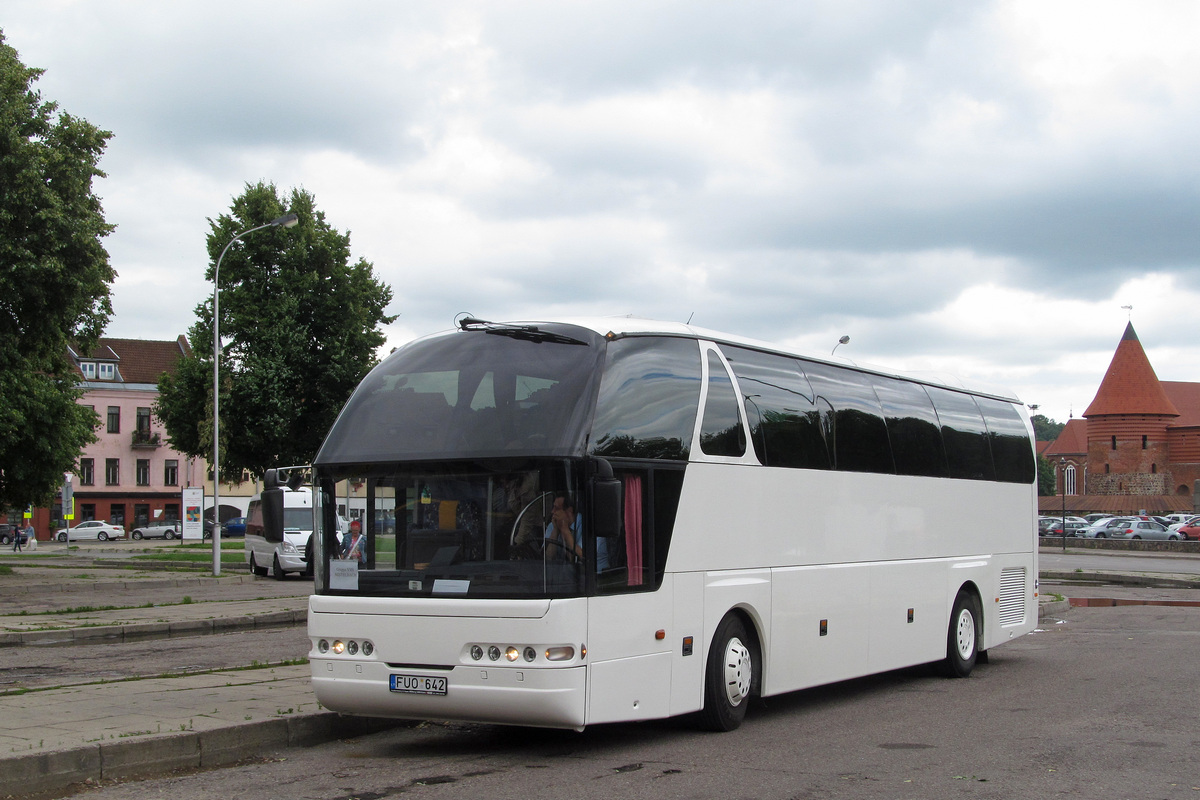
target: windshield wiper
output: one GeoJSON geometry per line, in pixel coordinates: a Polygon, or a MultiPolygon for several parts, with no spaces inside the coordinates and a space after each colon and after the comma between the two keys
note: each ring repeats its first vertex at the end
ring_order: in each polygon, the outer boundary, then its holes
{"type": "Polygon", "coordinates": [[[466,331],[482,331],[489,334],[505,336],[516,339],[540,343],[545,342],[560,344],[587,346],[586,342],[565,335],[543,330],[533,325],[517,325],[506,323],[497,323],[467,316],[460,319],[458,323],[461,330],[466,331]]]}

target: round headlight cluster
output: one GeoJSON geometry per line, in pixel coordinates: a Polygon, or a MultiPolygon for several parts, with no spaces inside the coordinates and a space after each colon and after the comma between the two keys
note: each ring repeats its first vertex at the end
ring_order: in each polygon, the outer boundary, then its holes
{"type": "Polygon", "coordinates": [[[374,644],[368,640],[359,641],[353,640],[338,640],[319,639],[317,646],[319,653],[326,654],[331,652],[336,655],[347,654],[351,656],[356,656],[361,652],[362,656],[371,656],[374,652],[374,644]]]}
{"type": "MultiPolygon", "coordinates": [[[[538,650],[532,646],[523,646],[508,645],[503,648],[497,645],[489,645],[471,644],[468,649],[471,659],[475,661],[483,661],[486,655],[487,660],[498,663],[502,658],[509,663],[514,663],[522,660],[528,663],[535,662],[538,658],[538,650]]],[[[575,655],[575,648],[569,645],[548,647],[544,652],[544,659],[553,662],[571,661],[575,655]]]]}

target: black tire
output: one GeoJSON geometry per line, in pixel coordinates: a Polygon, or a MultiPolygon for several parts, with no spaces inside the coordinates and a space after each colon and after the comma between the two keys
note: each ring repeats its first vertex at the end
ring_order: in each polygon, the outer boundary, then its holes
{"type": "Polygon", "coordinates": [[[958,678],[968,677],[976,664],[981,641],[982,619],[975,596],[966,590],[960,590],[955,600],[949,623],[947,637],[947,653],[942,665],[942,671],[947,677],[958,678]]]}
{"type": "Polygon", "coordinates": [[[257,565],[256,561],[255,554],[251,553],[249,562],[252,573],[258,576],[263,577],[268,574],[267,568],[264,568],[257,565]]]}
{"type": "Polygon", "coordinates": [[[13,540],[7,535],[0,535],[0,545],[4,545],[6,546],[12,543],[13,540]]]}
{"type": "Polygon", "coordinates": [[[307,543],[306,542],[305,555],[306,566],[303,574],[307,578],[312,578],[314,575],[314,548],[311,534],[307,543]]]}
{"type": "Polygon", "coordinates": [[[272,577],[281,581],[286,579],[286,574],[282,569],[278,557],[278,553],[274,557],[271,573],[272,577]]]}
{"type": "Polygon", "coordinates": [[[98,540],[102,542],[107,541],[109,537],[107,533],[103,531],[100,531],[97,536],[98,540]]]}
{"type": "Polygon", "coordinates": [[[69,538],[68,534],[64,532],[57,535],[57,540],[60,542],[68,542],[69,538]]]}
{"type": "Polygon", "coordinates": [[[133,540],[139,540],[143,539],[143,535],[141,531],[136,530],[131,534],[133,540]]]}
{"type": "Polygon", "coordinates": [[[164,534],[164,538],[167,540],[172,540],[176,537],[175,536],[174,532],[170,531],[169,531],[164,534]]]}
{"type": "Polygon", "coordinates": [[[748,637],[742,620],[737,615],[728,615],[719,624],[713,638],[708,656],[705,680],[704,704],[700,714],[700,722],[705,729],[715,731],[730,731],[739,727],[745,716],[752,690],[756,687],[757,655],[752,642],[748,637]]]}
{"type": "Polygon", "coordinates": [[[1101,533],[1097,533],[1096,538],[1100,538],[1101,539],[1107,538],[1106,534],[1102,532],[1101,533]]]}
{"type": "Polygon", "coordinates": [[[1140,540],[1142,537],[1139,535],[1135,535],[1131,537],[1131,538],[1135,540],[1140,540]]]}

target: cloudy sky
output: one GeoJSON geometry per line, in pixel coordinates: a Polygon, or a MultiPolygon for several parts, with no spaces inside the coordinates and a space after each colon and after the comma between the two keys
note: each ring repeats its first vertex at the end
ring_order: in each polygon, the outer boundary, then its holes
{"type": "Polygon", "coordinates": [[[47,70],[37,87],[64,110],[113,132],[96,189],[117,232],[104,241],[117,271],[111,336],[172,339],[191,327],[194,307],[212,292],[205,280],[207,220],[225,212],[249,181],[303,188],[395,292],[389,346],[447,327],[460,310],[493,320],[568,314],[634,315],[680,321],[828,353],[842,334],[852,339],[837,355],[905,369],[945,370],[1007,386],[1060,422],[1088,405],[1130,318],[1161,379],[1200,381],[1200,147],[1200,6],[1190,0],[965,2],[961,0],[753,2],[456,2],[5,0],[0,27],[25,64],[47,70]]]}

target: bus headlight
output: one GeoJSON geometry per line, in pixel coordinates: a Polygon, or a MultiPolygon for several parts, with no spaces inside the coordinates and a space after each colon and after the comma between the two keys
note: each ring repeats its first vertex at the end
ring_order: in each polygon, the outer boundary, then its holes
{"type": "Polygon", "coordinates": [[[575,650],[573,646],[555,646],[547,649],[545,655],[547,660],[554,662],[568,661],[574,658],[575,650]]]}
{"type": "Polygon", "coordinates": [[[519,657],[519,652],[517,648],[513,646],[508,646],[505,652],[506,659],[510,662],[515,662],[519,657]]]}
{"type": "Polygon", "coordinates": [[[482,660],[484,653],[483,648],[478,645],[472,645],[470,651],[471,658],[476,661],[482,660]]]}
{"type": "Polygon", "coordinates": [[[330,648],[330,643],[325,639],[319,640],[317,648],[320,653],[324,654],[329,652],[330,648]]]}
{"type": "Polygon", "coordinates": [[[332,652],[339,655],[345,651],[346,647],[345,643],[340,640],[335,640],[332,646],[332,652]]]}

